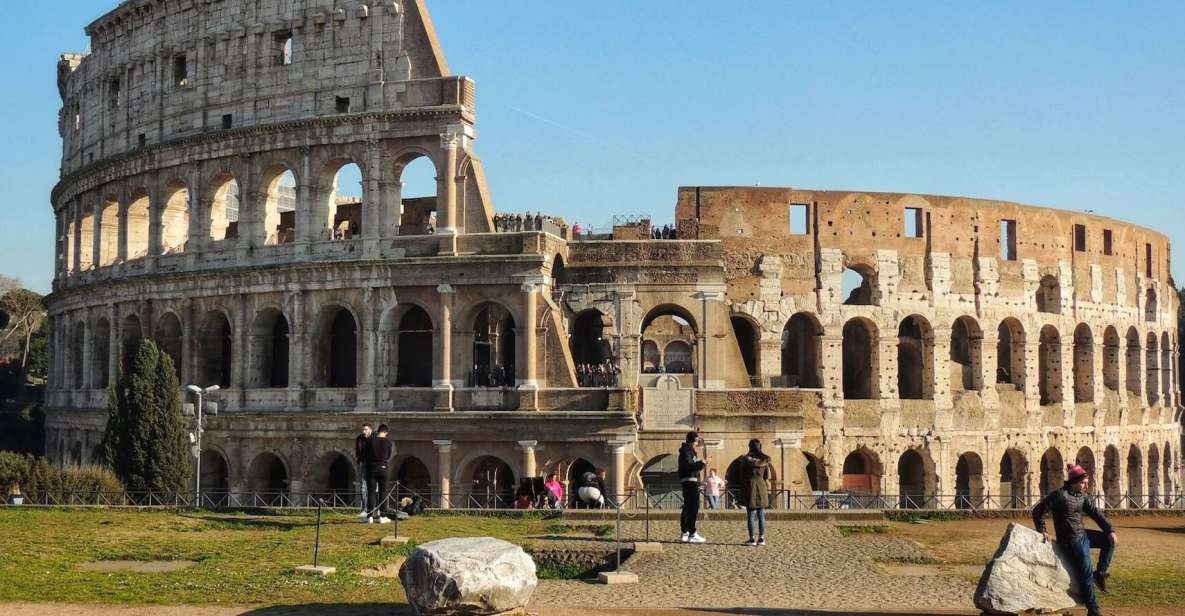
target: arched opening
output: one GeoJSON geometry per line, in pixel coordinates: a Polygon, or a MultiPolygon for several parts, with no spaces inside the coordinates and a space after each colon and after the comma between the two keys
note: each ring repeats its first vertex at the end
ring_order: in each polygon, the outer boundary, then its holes
{"type": "Polygon", "coordinates": [[[1082,446],[1075,455],[1075,463],[1083,468],[1087,473],[1091,483],[1091,492],[1098,491],[1096,468],[1096,460],[1092,449],[1087,446],[1082,446]]]}
{"type": "Polygon", "coordinates": [[[121,323],[120,332],[120,346],[121,370],[126,373],[130,367],[137,351],[142,338],[140,319],[135,315],[126,315],[121,323]]]}
{"type": "Polygon", "coordinates": [[[1063,459],[1060,451],[1053,447],[1046,450],[1041,459],[1040,476],[1040,488],[1042,497],[1062,487],[1064,483],[1064,472],[1063,459]]]}
{"type": "Polygon", "coordinates": [[[412,154],[410,158],[404,158],[396,165],[395,174],[399,179],[400,192],[398,202],[402,210],[393,218],[399,225],[397,232],[400,235],[423,235],[435,232],[437,211],[437,177],[436,166],[430,158],[421,154],[412,154]]]}
{"type": "Polygon", "coordinates": [[[1108,390],[1118,392],[1120,385],[1119,381],[1120,355],[1120,340],[1119,335],[1115,327],[1109,325],[1104,332],[1103,369],[1103,375],[1104,387],[1108,390]]]}
{"type": "Polygon", "coordinates": [[[125,215],[126,219],[126,256],[128,260],[140,259],[146,256],[149,250],[150,226],[150,204],[149,197],[143,193],[137,193],[130,202],[125,215]]]}
{"type": "Polygon", "coordinates": [[[866,319],[856,318],[845,323],[843,330],[842,355],[843,377],[843,391],[845,399],[872,399],[877,392],[875,383],[878,354],[877,332],[875,324],[866,319]]]}
{"type": "Polygon", "coordinates": [[[570,348],[574,363],[576,367],[581,386],[593,386],[597,385],[596,381],[589,372],[590,368],[603,365],[610,361],[608,341],[604,339],[604,323],[602,313],[596,310],[587,310],[582,312],[575,318],[571,327],[570,348]]]}
{"type": "Polygon", "coordinates": [[[238,237],[238,231],[241,193],[238,181],[233,175],[227,173],[218,175],[212,180],[213,190],[210,206],[209,233],[210,239],[214,241],[232,240],[238,237]]]}
{"type": "Polygon", "coordinates": [[[95,265],[95,261],[93,251],[94,244],[95,222],[96,217],[94,207],[88,203],[81,209],[79,224],[79,265],[82,272],[90,269],[95,265]]]}
{"type": "Polygon", "coordinates": [[[1159,373],[1159,352],[1157,336],[1153,333],[1148,333],[1146,341],[1146,377],[1147,399],[1149,406],[1155,406],[1160,400],[1159,373]]]}
{"type": "Polygon", "coordinates": [[[999,471],[1000,477],[1000,495],[1001,507],[1010,509],[1027,508],[1028,504],[1027,474],[1028,474],[1027,460],[1022,451],[1015,449],[1008,449],[1001,458],[999,471]]]}
{"type": "Polygon", "coordinates": [[[264,216],[262,233],[264,245],[279,245],[295,241],[297,228],[296,213],[297,188],[295,174],[289,169],[281,165],[272,167],[264,172],[261,184],[265,189],[263,206],[264,216]]]}
{"type": "Polygon", "coordinates": [[[661,369],[661,356],[657,344],[651,340],[645,340],[642,344],[642,373],[658,373],[661,369]]]}
{"type": "Polygon", "coordinates": [[[85,383],[84,358],[86,339],[86,334],[85,325],[80,322],[74,326],[71,338],[70,354],[71,362],[71,381],[73,389],[82,389],[85,383]]]}
{"type": "Polygon", "coordinates": [[[1075,328],[1073,353],[1074,357],[1073,369],[1074,387],[1074,403],[1094,402],[1094,351],[1093,334],[1090,328],[1083,322],[1075,328]]]}
{"type": "Polygon", "coordinates": [[[109,356],[111,340],[111,329],[107,318],[99,318],[95,325],[92,337],[91,371],[93,387],[97,389],[106,389],[110,383],[109,356]]]}
{"type": "Polygon", "coordinates": [[[1126,337],[1126,348],[1125,352],[1126,368],[1126,387],[1129,393],[1136,397],[1142,397],[1142,392],[1140,387],[1141,361],[1142,352],[1140,338],[1137,330],[1133,327],[1128,330],[1126,337]]]}
{"type": "Polygon", "coordinates": [[[738,345],[744,369],[750,384],[755,385],[759,384],[758,373],[759,368],[758,363],[759,350],[758,345],[759,336],[752,323],[746,318],[734,316],[729,319],[738,345]]]}
{"type": "Polygon", "coordinates": [[[1120,459],[1118,449],[1113,445],[1108,445],[1104,451],[1104,463],[1102,488],[1108,508],[1119,508],[1122,503],[1122,479],[1120,475],[1120,459]]]}
{"type": "Polygon", "coordinates": [[[253,378],[251,385],[256,388],[286,388],[289,384],[289,323],[281,311],[275,308],[269,308],[262,311],[256,316],[251,329],[253,378]]]}
{"type": "Polygon", "coordinates": [[[318,374],[320,387],[349,388],[356,386],[357,364],[357,324],[350,311],[340,306],[329,306],[323,309],[319,325],[320,337],[318,348],[320,358],[318,374]]]}
{"type": "Polygon", "coordinates": [[[651,311],[643,321],[641,332],[644,345],[646,341],[653,342],[657,349],[661,349],[657,364],[659,371],[671,373],[694,373],[697,369],[695,354],[697,334],[695,322],[687,312],[680,307],[670,306],[662,306],[651,311]]]}
{"type": "Polygon", "coordinates": [[[1162,387],[1162,399],[1167,406],[1171,406],[1173,402],[1173,393],[1174,389],[1173,380],[1173,349],[1172,340],[1167,332],[1162,335],[1161,343],[1160,380],[1162,387]]]}
{"type": "Polygon", "coordinates": [[[811,492],[825,492],[829,491],[829,483],[825,466],[820,459],[809,453],[803,452],[805,460],[805,473],[811,492]]]}
{"type": "Polygon", "coordinates": [[[472,479],[472,490],[470,494],[471,501],[481,508],[513,508],[513,500],[515,485],[515,478],[508,464],[495,456],[485,456],[476,461],[473,466],[472,479]]]}
{"type": "Polygon", "coordinates": [[[552,266],[550,276],[553,288],[562,285],[572,283],[566,269],[562,255],[556,254],[552,262],[552,266]]]}
{"type": "Polygon", "coordinates": [[[206,449],[201,451],[200,455],[201,473],[199,480],[204,504],[209,504],[209,502],[220,503],[220,497],[229,492],[229,465],[221,453],[215,450],[206,449]]]}
{"type": "Polygon", "coordinates": [[[900,399],[928,399],[933,397],[932,379],[933,371],[933,336],[929,325],[924,318],[914,315],[904,319],[899,326],[898,337],[898,390],[900,399]]]}
{"type": "Polygon", "coordinates": [[[431,494],[432,490],[431,476],[427,467],[418,457],[410,456],[402,461],[396,473],[396,480],[401,492],[411,492],[426,498],[431,494]]]}
{"type": "Polygon", "coordinates": [[[432,387],[433,355],[433,325],[427,312],[418,306],[412,306],[401,318],[399,324],[398,354],[395,385],[403,387],[432,387]]]}
{"type": "Polygon", "coordinates": [[[952,326],[950,356],[951,368],[950,382],[953,390],[978,391],[983,389],[982,368],[982,344],[983,334],[977,322],[969,316],[963,316],[956,320],[952,326]]]}
{"type": "Polygon", "coordinates": [[[355,466],[347,457],[336,451],[331,451],[324,454],[314,465],[305,485],[306,489],[319,498],[323,499],[332,504],[353,504],[356,499],[357,489],[356,485],[357,480],[355,466]]]}
{"type": "Polygon", "coordinates": [[[928,499],[926,493],[926,466],[921,455],[915,450],[909,449],[902,454],[898,461],[899,489],[899,507],[904,508],[925,508],[928,504],[928,499]]]}
{"type": "Polygon", "coordinates": [[[174,179],[165,186],[165,205],[161,214],[161,245],[162,255],[184,251],[189,238],[189,229],[190,203],[188,186],[181,179],[174,179]]]}
{"type": "Polygon", "coordinates": [[[1154,443],[1149,446],[1147,460],[1147,482],[1148,508],[1159,508],[1160,492],[1160,459],[1158,446],[1154,443]]]}
{"type": "Polygon", "coordinates": [[[481,307],[474,320],[473,375],[470,380],[476,387],[513,387],[516,382],[516,328],[514,318],[506,308],[498,304],[488,303],[481,307]]]}
{"type": "Polygon", "coordinates": [[[844,305],[870,305],[874,303],[875,272],[871,267],[864,265],[853,265],[845,269],[841,281],[841,295],[844,305]]]}
{"type": "MultiPolygon", "coordinates": [[[[180,380],[184,376],[183,365],[183,342],[182,327],[179,319],[173,312],[167,312],[161,316],[155,332],[156,343],[161,352],[172,360],[175,372],[180,380]]],[[[203,386],[210,385],[213,381],[203,384],[203,386]]]]}
{"type": "Polygon", "coordinates": [[[996,383],[1001,384],[1011,384],[1018,390],[1024,390],[1026,372],[1025,367],[1025,334],[1022,324],[1016,319],[1010,317],[1001,322],[998,328],[996,383]]]}
{"type": "Polygon", "coordinates": [[[1038,312],[1057,314],[1061,312],[1061,297],[1060,284],[1057,278],[1052,275],[1046,275],[1041,279],[1037,290],[1035,299],[1038,312]]]}
{"type": "Polygon", "coordinates": [[[878,495],[880,490],[881,477],[883,473],[879,459],[875,453],[866,447],[861,447],[848,455],[843,462],[842,489],[854,493],[868,495],[878,495]]]}
{"type": "Polygon", "coordinates": [[[1172,503],[1175,496],[1173,486],[1173,462],[1172,451],[1170,443],[1166,442],[1163,449],[1163,470],[1162,474],[1163,480],[1163,495],[1165,499],[1166,505],[1172,503]]]}
{"type": "Polygon", "coordinates": [[[230,324],[225,314],[219,311],[213,311],[206,316],[199,331],[197,361],[197,376],[199,386],[206,387],[216,384],[223,389],[228,388],[231,383],[232,351],[232,333],[230,324]]]}
{"type": "Polygon", "coordinates": [[[98,262],[99,266],[108,266],[113,264],[118,260],[120,205],[114,198],[108,197],[101,202],[99,213],[99,232],[100,236],[98,262]]]}
{"type": "Polygon", "coordinates": [[[1144,499],[1143,474],[1142,454],[1139,448],[1134,444],[1129,447],[1127,459],[1127,494],[1129,507],[1138,508],[1142,507],[1144,499]]]}
{"type": "MultiPolygon", "coordinates": [[[[590,462],[583,458],[578,458],[569,466],[566,478],[567,483],[565,492],[569,501],[569,506],[576,508],[580,504],[578,496],[574,487],[580,485],[580,478],[587,473],[595,473],[596,467],[590,462]]],[[[647,485],[643,482],[643,486],[647,485]]]]}
{"type": "Polygon", "coordinates": [[[664,454],[653,458],[644,465],[641,471],[641,479],[646,493],[652,502],[652,506],[659,508],[678,508],[682,502],[681,484],[678,472],[678,459],[674,454],[664,454]]]}
{"type": "Polygon", "coordinates": [[[361,168],[355,163],[348,160],[333,161],[326,167],[326,176],[331,177],[330,181],[323,187],[327,196],[326,210],[328,218],[323,222],[316,222],[327,230],[324,239],[337,240],[348,240],[362,235],[364,190],[365,184],[361,168]]]}
{"type": "Polygon", "coordinates": [[[956,481],[955,485],[956,501],[956,507],[960,509],[979,509],[983,507],[984,495],[983,461],[976,452],[966,452],[959,456],[956,466],[956,481]]]}
{"type": "Polygon", "coordinates": [[[70,464],[76,466],[81,466],[83,463],[83,447],[81,441],[75,441],[73,445],[71,446],[69,460],[70,464]]]}
{"type": "Polygon", "coordinates": [[[283,461],[274,454],[265,452],[256,456],[249,466],[247,478],[249,491],[261,502],[271,505],[280,503],[289,489],[289,473],[283,461]]]}
{"type": "Polygon", "coordinates": [[[1059,404],[1062,400],[1062,378],[1060,334],[1052,325],[1046,325],[1041,331],[1038,362],[1039,366],[1039,379],[1040,405],[1059,404]]]}
{"type": "Polygon", "coordinates": [[[75,242],[75,235],[77,228],[76,222],[72,219],[73,214],[68,212],[64,214],[71,218],[63,223],[65,227],[64,235],[60,238],[61,246],[61,253],[64,259],[64,271],[69,272],[75,272],[74,264],[75,242]]]}
{"type": "Polygon", "coordinates": [[[797,313],[791,317],[782,331],[781,344],[781,374],[783,387],[822,388],[821,364],[823,328],[813,316],[805,313],[797,313]]]}
{"type": "Polygon", "coordinates": [[[1144,317],[1145,321],[1151,323],[1157,321],[1158,309],[1158,304],[1156,291],[1150,288],[1146,290],[1145,295],[1144,317]]]}

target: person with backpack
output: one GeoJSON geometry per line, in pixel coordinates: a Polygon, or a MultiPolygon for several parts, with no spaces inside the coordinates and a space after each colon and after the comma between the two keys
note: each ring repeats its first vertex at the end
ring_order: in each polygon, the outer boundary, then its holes
{"type": "Polygon", "coordinates": [[[584,473],[580,476],[578,488],[574,491],[577,499],[577,505],[579,508],[598,509],[603,507],[605,503],[605,487],[603,482],[598,476],[596,472],[590,471],[584,473]]]}
{"type": "Polygon", "coordinates": [[[748,546],[766,546],[766,510],[770,501],[769,481],[771,476],[770,457],[762,452],[760,440],[750,439],[748,452],[742,459],[744,478],[744,484],[740,486],[737,497],[747,511],[748,546]]]}
{"type": "Polygon", "coordinates": [[[700,495],[699,476],[705,467],[705,462],[698,458],[695,448],[699,440],[698,432],[691,431],[686,434],[685,442],[681,445],[678,455],[678,473],[681,485],[683,501],[680,520],[681,526],[681,536],[680,541],[686,543],[705,543],[706,539],[696,531],[697,521],[700,505],[700,495]]]}

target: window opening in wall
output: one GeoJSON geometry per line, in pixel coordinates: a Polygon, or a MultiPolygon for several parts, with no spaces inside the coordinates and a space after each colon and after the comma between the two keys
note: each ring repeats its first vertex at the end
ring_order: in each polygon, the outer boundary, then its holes
{"type": "Polygon", "coordinates": [[[1103,232],[1103,249],[1104,255],[1110,256],[1113,255],[1113,232],[1109,229],[1105,229],[1103,232]]]}
{"type": "Polygon", "coordinates": [[[904,223],[904,235],[908,238],[921,238],[924,234],[924,225],[922,215],[922,210],[919,208],[910,208],[905,208],[904,223]]]}
{"type": "Polygon", "coordinates": [[[109,84],[109,107],[112,109],[116,109],[120,108],[120,102],[121,84],[119,78],[113,78],[109,84]]]}
{"type": "Polygon", "coordinates": [[[139,148],[140,147],[144,147],[146,144],[146,135],[143,133],[139,133],[137,139],[139,148]]]}
{"type": "Polygon", "coordinates": [[[291,32],[284,32],[276,33],[273,38],[273,64],[276,66],[287,66],[292,64],[293,58],[292,52],[293,46],[293,38],[291,32]]]}
{"type": "Polygon", "coordinates": [[[351,102],[349,97],[342,97],[338,96],[340,97],[335,97],[336,109],[336,113],[349,113],[351,109],[351,102]]]}
{"type": "Polygon", "coordinates": [[[809,214],[809,206],[805,204],[789,204],[789,232],[793,235],[805,235],[810,233],[809,214]]]}
{"type": "Polygon", "coordinates": [[[184,53],[174,56],[173,77],[174,75],[174,85],[183,87],[188,85],[188,70],[187,57],[184,53]]]}
{"type": "Polygon", "coordinates": [[[295,241],[296,229],[295,209],[296,195],[296,178],[292,171],[282,167],[275,167],[267,171],[265,175],[267,179],[264,184],[267,188],[264,212],[265,245],[285,244],[295,241]]]}
{"type": "Polygon", "coordinates": [[[1087,237],[1085,225],[1075,224],[1074,227],[1074,250],[1078,252],[1085,252],[1087,249],[1087,237]]]}
{"type": "Polygon", "coordinates": [[[362,209],[364,186],[361,168],[355,163],[347,163],[340,168],[334,179],[330,204],[331,239],[344,240],[359,236],[363,222],[362,209]]]}
{"type": "Polygon", "coordinates": [[[843,274],[841,282],[841,296],[845,305],[869,305],[873,304],[872,291],[872,271],[864,268],[847,268],[843,274]]]}
{"type": "Polygon", "coordinates": [[[222,129],[227,130],[233,128],[233,114],[224,114],[222,117],[222,129]]]}
{"type": "Polygon", "coordinates": [[[81,119],[80,106],[78,103],[74,103],[72,107],[73,123],[73,131],[76,135],[80,131],[81,125],[81,119]]]}
{"type": "Polygon", "coordinates": [[[1017,260],[1017,221],[1005,219],[1000,221],[1000,254],[1002,260],[1009,261],[1013,261],[1017,260]]]}
{"type": "Polygon", "coordinates": [[[1153,275],[1153,252],[1151,243],[1145,243],[1145,251],[1146,277],[1151,278],[1153,275]]]}
{"type": "Polygon", "coordinates": [[[405,158],[398,162],[396,168],[401,186],[399,194],[402,210],[399,220],[398,235],[424,235],[435,231],[435,217],[437,201],[437,172],[432,160],[426,156],[419,155],[409,161],[405,158]]]}

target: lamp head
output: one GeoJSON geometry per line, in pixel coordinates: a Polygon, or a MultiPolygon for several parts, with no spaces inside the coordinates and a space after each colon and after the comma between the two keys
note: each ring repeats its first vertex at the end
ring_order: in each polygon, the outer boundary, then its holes
{"type": "Polygon", "coordinates": [[[202,389],[195,385],[187,385],[186,390],[197,395],[202,395],[202,389]]]}
{"type": "Polygon", "coordinates": [[[220,386],[216,384],[208,387],[204,390],[207,394],[210,393],[216,392],[220,390],[220,386]]]}

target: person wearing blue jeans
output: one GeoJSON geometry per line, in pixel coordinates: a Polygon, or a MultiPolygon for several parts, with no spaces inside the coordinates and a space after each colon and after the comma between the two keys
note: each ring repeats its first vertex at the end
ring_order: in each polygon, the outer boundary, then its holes
{"type": "Polygon", "coordinates": [[[1108,520],[1092,503],[1087,493],[1090,485],[1090,478],[1085,470],[1076,463],[1067,466],[1067,480],[1062,488],[1050,493],[1034,507],[1032,514],[1036,529],[1043,534],[1046,542],[1050,540],[1045,524],[1045,515],[1051,515],[1054,521],[1057,543],[1066,559],[1071,573],[1079,587],[1081,601],[1087,606],[1088,616],[1102,616],[1095,591],[1095,585],[1106,594],[1109,568],[1117,542],[1117,536],[1108,520]],[[1083,513],[1094,520],[1101,530],[1085,530],[1082,519],[1083,513]],[[1095,569],[1091,549],[1100,549],[1098,564],[1095,569]]]}
{"type": "Polygon", "coordinates": [[[752,438],[749,442],[749,451],[743,458],[743,480],[737,498],[742,501],[747,513],[748,539],[746,546],[764,546],[766,542],[766,509],[770,503],[769,484],[771,476],[769,456],[763,453],[760,441],[752,438]]]}
{"type": "Polygon", "coordinates": [[[369,514],[367,492],[368,494],[367,477],[369,476],[368,469],[365,459],[365,450],[367,443],[372,436],[373,430],[371,424],[367,423],[362,425],[360,433],[356,438],[355,447],[355,451],[359,482],[361,511],[358,516],[365,519],[369,514]]]}

